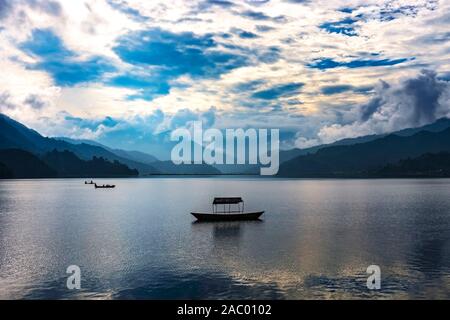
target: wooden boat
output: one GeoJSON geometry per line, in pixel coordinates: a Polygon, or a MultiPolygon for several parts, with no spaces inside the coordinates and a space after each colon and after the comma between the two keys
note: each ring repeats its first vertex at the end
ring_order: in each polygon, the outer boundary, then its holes
{"type": "Polygon", "coordinates": [[[213,213],[190,212],[198,221],[234,221],[255,220],[259,219],[264,212],[265,211],[244,212],[244,202],[241,197],[232,197],[224,198],[214,198],[213,205],[213,213]],[[234,206],[232,209],[232,205],[234,206]],[[236,205],[238,206],[236,209],[236,205]],[[222,209],[221,211],[218,209],[222,209]]]}
{"type": "Polygon", "coordinates": [[[227,214],[205,213],[201,213],[191,212],[192,215],[200,221],[236,221],[255,220],[259,219],[259,217],[265,212],[263,211],[256,211],[258,212],[239,213],[235,214],[231,214],[225,213],[227,214]]]}
{"type": "Polygon", "coordinates": [[[85,181],[84,183],[87,185],[92,185],[95,183],[91,180],[90,182],[85,181]]]}
{"type": "Polygon", "coordinates": [[[115,185],[111,185],[105,184],[107,185],[103,184],[105,185],[97,185],[95,182],[94,185],[96,189],[99,188],[115,188],[115,185]]]}

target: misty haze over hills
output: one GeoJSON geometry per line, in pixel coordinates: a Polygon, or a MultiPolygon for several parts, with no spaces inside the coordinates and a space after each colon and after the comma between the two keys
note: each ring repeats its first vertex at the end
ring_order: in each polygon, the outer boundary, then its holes
{"type": "MultiPolygon", "coordinates": [[[[0,115],[0,175],[5,178],[44,177],[96,177],[119,176],[145,176],[163,174],[207,175],[228,174],[258,174],[260,165],[176,165],[169,161],[161,161],[152,155],[143,152],[117,149],[89,140],[76,140],[62,137],[56,138],[43,137],[37,132],[4,115],[0,115]]],[[[408,176],[448,176],[446,152],[450,152],[450,119],[442,118],[430,124],[416,128],[410,128],[388,134],[372,135],[340,140],[334,143],[303,149],[280,150],[280,169],[278,175],[284,177],[347,177],[408,176]],[[421,172],[412,172],[413,168],[420,168],[421,172]]]]}
{"type": "Polygon", "coordinates": [[[421,131],[410,136],[403,136],[392,134],[386,136],[372,141],[350,145],[339,145],[327,147],[319,150],[315,153],[305,155],[294,158],[282,164],[279,173],[280,176],[297,177],[360,177],[373,176],[378,169],[389,164],[394,164],[404,159],[415,158],[427,153],[431,153],[450,152],[450,127],[443,131],[437,132],[421,131]]]}
{"type": "Polygon", "coordinates": [[[102,158],[112,161],[116,161],[138,171],[140,175],[159,174],[216,174],[220,172],[210,166],[206,165],[183,167],[176,167],[174,164],[168,163],[161,164],[157,159],[150,155],[140,152],[120,150],[114,150],[94,142],[86,143],[88,141],[79,141],[76,143],[71,143],[67,141],[75,142],[74,140],[57,138],[47,138],[4,115],[0,115],[0,149],[21,149],[37,156],[41,157],[54,150],[63,151],[69,151],[82,160],[88,161],[93,159],[93,157],[102,158]]]}

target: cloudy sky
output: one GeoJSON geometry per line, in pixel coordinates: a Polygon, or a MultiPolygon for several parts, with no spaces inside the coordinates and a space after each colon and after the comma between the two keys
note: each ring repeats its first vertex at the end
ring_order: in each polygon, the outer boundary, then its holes
{"type": "Polygon", "coordinates": [[[93,0],[0,0],[0,111],[47,135],[91,139],[119,147],[151,151],[149,141],[166,131],[200,119],[205,125],[219,128],[242,127],[281,128],[284,147],[306,147],[347,137],[392,131],[406,127],[422,125],[449,114],[450,90],[450,0],[408,1],[208,0],[195,1],[93,0]]]}

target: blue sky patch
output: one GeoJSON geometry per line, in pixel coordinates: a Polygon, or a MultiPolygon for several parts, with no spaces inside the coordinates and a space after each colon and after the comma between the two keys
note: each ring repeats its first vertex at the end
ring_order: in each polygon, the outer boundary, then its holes
{"type": "Polygon", "coordinates": [[[354,60],[347,62],[339,62],[329,58],[324,58],[322,59],[317,59],[313,62],[307,65],[308,67],[322,70],[335,68],[339,67],[354,68],[373,67],[384,66],[389,66],[399,64],[415,58],[384,59],[378,60],[373,60],[369,59],[365,60],[361,59],[354,60]]]}
{"type": "Polygon", "coordinates": [[[78,117],[74,117],[69,115],[65,117],[65,120],[73,123],[79,127],[80,128],[86,128],[92,130],[96,130],[100,126],[110,127],[115,127],[119,122],[111,117],[109,116],[108,116],[101,120],[85,119],[78,117]]]}
{"type": "Polygon", "coordinates": [[[387,6],[386,7],[381,9],[379,13],[379,17],[380,21],[391,21],[401,16],[410,16],[415,17],[420,9],[416,6],[412,5],[404,5],[396,8],[394,8],[387,6]]]}
{"type": "Polygon", "coordinates": [[[351,14],[355,9],[351,7],[343,7],[337,10],[340,12],[351,14]]]}
{"type": "Polygon", "coordinates": [[[357,87],[350,85],[346,85],[342,84],[344,85],[336,85],[324,86],[320,88],[321,93],[325,95],[329,95],[338,94],[351,91],[357,93],[362,93],[361,94],[370,92],[373,88],[372,86],[365,86],[357,87]]]}
{"type": "Polygon", "coordinates": [[[0,31],[4,44],[0,59],[6,78],[0,91],[0,100],[4,106],[3,111],[37,127],[45,135],[63,135],[105,137],[114,145],[130,148],[133,138],[140,140],[138,144],[152,153],[157,144],[151,144],[151,136],[190,119],[207,119],[211,124],[217,114],[217,127],[253,125],[259,127],[275,122],[300,134],[292,139],[301,147],[367,131],[395,127],[383,125],[352,129],[345,128],[327,131],[326,135],[317,135],[322,128],[335,124],[344,126],[360,119],[379,120],[372,117],[374,108],[384,103],[401,126],[407,124],[395,112],[401,104],[413,125],[429,120],[430,110],[441,110],[433,96],[441,95],[441,88],[449,86],[450,66],[448,59],[450,38],[449,19],[444,3],[435,0],[411,2],[387,0],[369,4],[358,1],[319,2],[310,0],[195,0],[176,5],[160,0],[104,0],[96,4],[58,0],[0,0],[0,31]],[[417,83],[406,79],[418,73],[421,68],[436,71],[438,79],[428,75],[417,83]],[[165,118],[155,112],[154,118],[143,120],[149,111],[158,109],[167,112],[165,118]],[[24,114],[31,111],[37,116],[32,122],[24,114]],[[114,124],[114,119],[120,123],[107,130],[96,130],[114,124]],[[63,119],[69,114],[87,119],[63,119]],[[45,127],[45,119],[51,118],[53,127],[45,127]],[[201,113],[210,106],[217,108],[206,114],[201,113]],[[14,77],[7,78],[15,70],[21,71],[14,77]],[[113,120],[105,120],[105,115],[115,115],[113,120]],[[182,109],[188,109],[181,112],[171,121],[173,115],[182,109]],[[413,34],[406,26],[415,25],[413,34]],[[414,114],[423,115],[418,123],[414,114]],[[392,90],[384,89],[384,84],[392,86],[392,90]]]}
{"type": "Polygon", "coordinates": [[[238,36],[243,39],[251,39],[258,38],[258,35],[252,32],[244,30],[237,28],[232,28],[230,31],[238,36]]]}
{"type": "Polygon", "coordinates": [[[330,95],[337,94],[345,92],[350,91],[353,89],[353,86],[349,85],[335,85],[331,86],[325,86],[320,89],[321,93],[326,95],[330,95]]]}
{"type": "Polygon", "coordinates": [[[255,20],[268,21],[272,19],[271,17],[267,15],[262,12],[256,11],[248,10],[241,13],[242,16],[255,20]]]}
{"type": "Polygon", "coordinates": [[[74,53],[67,49],[65,47],[61,39],[57,36],[49,29],[34,29],[31,38],[20,46],[26,53],[48,59],[52,58],[57,58],[62,59],[74,56],[74,53]]]}
{"type": "Polygon", "coordinates": [[[203,3],[213,6],[230,7],[236,6],[235,5],[232,1],[224,0],[205,0],[203,3]]]}
{"type": "Polygon", "coordinates": [[[139,74],[127,73],[115,76],[105,83],[109,84],[107,85],[113,86],[134,89],[138,90],[138,92],[134,94],[127,96],[127,100],[134,100],[141,99],[149,101],[153,100],[155,97],[163,95],[169,94],[171,86],[169,84],[167,79],[154,77],[149,74],[139,74]]]}
{"type": "Polygon", "coordinates": [[[32,64],[28,64],[26,68],[47,71],[53,78],[56,84],[60,86],[69,86],[85,82],[97,81],[107,72],[111,72],[115,70],[113,66],[107,59],[97,56],[93,56],[85,60],[80,60],[78,55],[66,48],[60,38],[53,33],[50,29],[34,29],[31,38],[27,41],[21,44],[20,48],[25,52],[38,58],[38,62],[32,64]]]}
{"type": "MultiPolygon", "coordinates": [[[[235,45],[226,46],[226,44],[218,43],[214,34],[197,35],[191,32],[175,33],[157,28],[148,30],[131,33],[119,39],[116,45],[113,49],[123,61],[132,65],[139,70],[151,69],[145,79],[140,76],[120,75],[112,79],[112,84],[117,86],[134,87],[145,85],[143,97],[147,99],[155,95],[166,94],[170,91],[170,81],[184,75],[194,78],[216,78],[234,69],[249,65],[255,61],[250,57],[256,57],[257,61],[264,63],[273,63],[279,59],[280,52],[279,48],[275,47],[252,49],[235,45]]],[[[257,37],[257,35],[247,31],[235,28],[230,31],[239,35],[239,37],[247,39],[257,37]]]]}
{"type": "Polygon", "coordinates": [[[152,66],[156,68],[160,77],[167,78],[175,78],[182,75],[188,75],[194,77],[217,77],[224,73],[236,68],[243,66],[248,62],[247,58],[238,54],[219,50],[218,45],[214,39],[212,34],[200,35],[196,35],[190,32],[183,32],[178,34],[159,29],[151,29],[151,30],[135,32],[121,38],[113,49],[123,61],[138,66],[152,66]]]}
{"type": "Polygon", "coordinates": [[[289,84],[284,84],[275,86],[271,88],[255,92],[252,95],[253,98],[261,99],[266,100],[270,100],[279,98],[284,97],[288,97],[299,93],[300,89],[302,88],[304,84],[302,83],[287,83],[289,84]]]}
{"type": "Polygon", "coordinates": [[[349,36],[356,36],[357,34],[354,25],[357,21],[357,20],[350,18],[345,18],[345,19],[338,21],[332,22],[328,22],[324,23],[319,26],[320,28],[325,30],[330,33],[334,33],[341,34],[349,36]]]}
{"type": "Polygon", "coordinates": [[[254,80],[246,82],[238,83],[240,84],[235,85],[233,89],[234,91],[239,93],[243,93],[256,90],[266,82],[265,80],[261,79],[257,80],[254,80]]]}
{"type": "Polygon", "coordinates": [[[149,19],[143,15],[142,15],[140,11],[129,6],[128,4],[121,0],[107,0],[107,2],[112,8],[121,12],[125,14],[132,19],[139,22],[143,22],[149,19]]]}

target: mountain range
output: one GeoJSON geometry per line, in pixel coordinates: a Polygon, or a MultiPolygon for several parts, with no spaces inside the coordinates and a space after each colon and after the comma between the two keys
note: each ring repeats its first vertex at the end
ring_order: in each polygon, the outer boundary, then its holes
{"type": "Polygon", "coordinates": [[[82,160],[87,161],[91,160],[95,157],[123,164],[130,168],[138,171],[140,175],[171,174],[220,174],[220,171],[213,167],[206,164],[191,166],[177,166],[171,162],[167,161],[160,161],[151,155],[137,151],[130,151],[110,148],[95,142],[87,140],[77,140],[66,138],[54,138],[44,137],[37,132],[10,118],[0,113],[0,149],[18,149],[26,151],[36,156],[41,157],[54,150],[61,151],[69,151],[82,160]]]}
{"type": "MultiPolygon", "coordinates": [[[[167,160],[161,160],[150,154],[139,151],[117,149],[89,140],[79,140],[62,137],[49,138],[0,113],[0,177],[6,178],[47,177],[86,177],[143,176],[163,174],[186,175],[249,174],[259,174],[259,165],[176,165],[167,160]]],[[[340,140],[333,143],[316,146],[310,148],[285,150],[280,151],[280,168],[277,176],[284,177],[393,177],[414,176],[449,176],[447,152],[450,152],[450,119],[443,118],[422,127],[406,129],[388,134],[372,135],[340,140]]]]}
{"type": "Polygon", "coordinates": [[[412,159],[410,158],[400,161],[396,164],[390,164],[376,171],[371,173],[373,176],[380,177],[403,177],[407,178],[428,177],[450,177],[450,152],[441,152],[439,153],[428,153],[412,159]]]}
{"type": "MultiPolygon", "coordinates": [[[[359,138],[342,140],[330,145],[302,150],[301,154],[281,164],[278,175],[286,177],[376,177],[378,172],[382,176],[380,169],[389,165],[396,165],[402,160],[419,157],[427,153],[450,152],[450,119],[442,118],[431,124],[418,128],[411,128],[388,134],[368,136],[359,138]]],[[[435,166],[430,161],[430,167],[435,166]]],[[[396,175],[391,172],[392,177],[396,175]]]]}
{"type": "Polygon", "coordinates": [[[73,153],[69,151],[57,151],[56,149],[41,156],[40,157],[24,150],[11,148],[13,149],[4,149],[0,150],[0,178],[66,178],[81,177],[90,178],[113,177],[131,177],[139,175],[137,169],[131,169],[117,161],[110,161],[103,158],[94,156],[91,160],[82,160],[73,153]]]}

